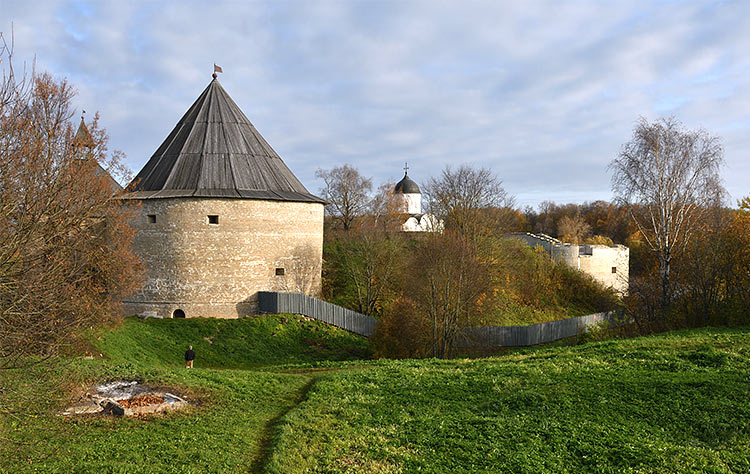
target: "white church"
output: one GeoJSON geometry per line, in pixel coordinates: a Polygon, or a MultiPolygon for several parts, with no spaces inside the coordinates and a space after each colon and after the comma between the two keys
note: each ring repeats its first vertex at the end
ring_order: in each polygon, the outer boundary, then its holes
{"type": "Polygon", "coordinates": [[[442,232],[444,227],[443,222],[433,215],[428,213],[422,213],[422,195],[419,186],[408,175],[408,166],[405,166],[405,173],[403,178],[395,185],[394,192],[398,196],[399,211],[409,216],[401,225],[401,231],[406,232],[442,232]]]}

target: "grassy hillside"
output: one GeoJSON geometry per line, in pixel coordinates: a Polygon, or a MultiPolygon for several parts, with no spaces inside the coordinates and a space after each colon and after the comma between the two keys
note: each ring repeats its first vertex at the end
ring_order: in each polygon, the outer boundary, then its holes
{"type": "MultiPolygon", "coordinates": [[[[360,339],[325,328],[311,329],[320,323],[294,321],[282,326],[278,316],[252,321],[130,321],[95,342],[111,359],[61,361],[60,379],[132,377],[177,388],[198,404],[186,412],[144,419],[88,418],[65,419],[50,413],[18,423],[5,421],[3,435],[32,443],[13,454],[5,442],[0,453],[0,466],[10,472],[456,472],[750,472],[750,328],[681,331],[650,337],[567,346],[523,349],[487,359],[328,362],[325,369],[291,369],[288,364],[321,361],[319,350],[305,345],[310,334],[330,334],[327,348],[343,360],[365,347],[360,339]],[[199,347],[196,370],[181,369],[182,345],[209,336],[215,343],[199,347]],[[286,364],[278,368],[251,369],[264,364],[286,364]],[[273,340],[281,329],[286,335],[278,346],[273,340]],[[211,327],[220,329],[215,336],[204,332],[211,327]],[[255,354],[246,359],[236,354],[255,354]]],[[[57,380],[49,380],[50,387],[64,395],[57,380]]],[[[33,381],[34,373],[16,375],[33,381]]]]}
{"type": "Polygon", "coordinates": [[[405,361],[388,363],[344,377],[329,377],[319,381],[309,393],[307,402],[289,414],[279,432],[270,465],[273,472],[355,472],[659,472],[750,472],[750,331],[746,330],[703,330],[678,332],[659,336],[551,349],[529,349],[494,359],[443,361],[405,361]]]}
{"type": "Polygon", "coordinates": [[[206,368],[248,368],[271,365],[310,363],[321,361],[338,361],[364,358],[369,356],[367,340],[340,329],[294,315],[276,315],[270,316],[232,320],[198,318],[181,320],[127,318],[115,331],[107,331],[97,336],[94,345],[114,362],[127,363],[151,367],[178,367],[184,364],[184,352],[191,344],[196,352],[196,366],[206,368]]]}

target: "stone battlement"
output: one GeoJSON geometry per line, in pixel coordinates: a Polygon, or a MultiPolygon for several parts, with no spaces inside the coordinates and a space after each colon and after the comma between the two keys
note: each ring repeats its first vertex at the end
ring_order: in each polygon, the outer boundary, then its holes
{"type": "Polygon", "coordinates": [[[621,294],[626,294],[629,286],[629,248],[622,245],[613,246],[584,244],[580,245],[565,243],[546,234],[520,233],[514,233],[509,236],[522,240],[532,247],[540,246],[557,262],[563,261],[570,266],[588,274],[606,286],[614,288],[621,294]]]}

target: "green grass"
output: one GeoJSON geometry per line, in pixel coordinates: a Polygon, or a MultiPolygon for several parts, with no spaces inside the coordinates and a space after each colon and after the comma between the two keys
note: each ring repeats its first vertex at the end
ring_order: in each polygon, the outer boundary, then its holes
{"type": "MultiPolygon", "coordinates": [[[[76,360],[59,369],[57,379],[45,381],[54,393],[65,395],[59,385],[62,378],[75,386],[78,379],[99,380],[124,376],[178,388],[200,404],[185,412],[143,420],[93,417],[67,419],[47,413],[21,423],[4,420],[5,436],[33,442],[19,454],[0,449],[0,471],[13,472],[531,472],[750,472],[750,328],[683,330],[656,336],[567,346],[520,349],[493,358],[452,360],[358,361],[351,355],[367,349],[363,340],[316,323],[292,320],[284,326],[276,316],[252,321],[130,321],[96,341],[109,360],[76,360]],[[203,337],[213,337],[214,343],[198,347],[197,369],[182,369],[182,346],[203,337]],[[310,344],[310,334],[326,334],[327,344],[310,344]],[[327,351],[339,362],[326,362],[321,354],[327,351]],[[43,443],[45,433],[64,433],[43,443]],[[308,368],[295,371],[294,363],[308,368]]],[[[15,375],[30,382],[36,376],[31,372],[15,375]]]]}
{"type": "Polygon", "coordinates": [[[54,361],[54,365],[0,373],[0,387],[14,387],[9,393],[0,393],[0,415],[17,410],[25,414],[19,418],[7,416],[0,417],[0,472],[171,473],[246,472],[258,469],[265,457],[265,447],[270,441],[273,422],[296,405],[312,379],[308,374],[271,373],[270,368],[340,364],[370,356],[366,339],[342,330],[292,315],[274,315],[239,320],[191,319],[184,320],[126,319],[117,328],[90,335],[91,343],[106,357],[89,360],[80,357],[54,361]],[[154,416],[145,420],[98,417],[61,417],[57,415],[75,393],[94,383],[121,378],[141,381],[167,387],[184,395],[196,404],[186,411],[167,416],[154,416]],[[184,352],[188,345],[193,345],[197,355],[193,371],[184,369],[184,352]],[[28,394],[34,394],[33,406],[20,406],[29,402],[28,394]]]}
{"type": "MultiPolygon", "coordinates": [[[[261,373],[251,373],[246,371],[209,369],[181,370],[150,369],[142,378],[146,381],[178,387],[181,393],[201,405],[167,416],[155,416],[148,419],[121,419],[105,417],[62,417],[49,415],[21,424],[22,431],[11,434],[18,442],[37,441],[23,457],[8,451],[8,459],[0,454],[0,466],[5,466],[6,472],[165,473],[245,472],[260,456],[264,431],[268,422],[294,406],[308,379],[302,375],[261,373]]],[[[132,375],[128,369],[110,368],[108,374],[132,375]]]]}
{"type": "Polygon", "coordinates": [[[359,359],[369,357],[369,351],[366,340],[343,330],[294,315],[276,315],[235,320],[196,318],[177,321],[170,319],[147,319],[127,318],[117,330],[105,332],[92,338],[94,345],[114,362],[153,367],[178,367],[184,365],[184,355],[188,345],[192,345],[196,353],[196,366],[206,368],[253,368],[272,365],[310,363],[359,359]]]}
{"type": "Polygon", "coordinates": [[[318,382],[306,402],[289,415],[278,437],[270,465],[278,472],[396,472],[657,472],[750,472],[750,333],[746,330],[710,330],[688,331],[624,341],[612,341],[551,349],[526,349],[500,358],[477,360],[391,362],[344,377],[329,377],[318,382]]]}
{"type": "Polygon", "coordinates": [[[492,316],[486,321],[486,325],[501,326],[524,326],[553,321],[591,314],[599,312],[594,308],[584,306],[580,307],[570,304],[566,307],[558,306],[549,306],[540,308],[512,301],[505,301],[500,312],[492,316]]]}

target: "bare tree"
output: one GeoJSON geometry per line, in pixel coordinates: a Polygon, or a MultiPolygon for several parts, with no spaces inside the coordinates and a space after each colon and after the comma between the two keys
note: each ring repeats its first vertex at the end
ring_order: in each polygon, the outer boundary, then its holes
{"type": "Polygon", "coordinates": [[[423,188],[429,212],[444,220],[446,229],[454,231],[464,239],[478,242],[487,236],[505,232],[512,225],[503,218],[511,215],[492,211],[498,208],[512,208],[514,199],[508,195],[502,186],[502,182],[489,168],[475,168],[468,165],[462,165],[457,168],[446,167],[438,178],[431,178],[423,188]]]}
{"type": "Polygon", "coordinates": [[[357,169],[348,164],[327,170],[319,169],[315,172],[317,178],[323,179],[325,185],[321,190],[322,197],[330,203],[326,208],[327,212],[339,222],[344,230],[352,229],[356,218],[362,215],[367,209],[370,199],[369,194],[372,188],[372,179],[361,176],[357,169]]]}
{"type": "Polygon", "coordinates": [[[650,249],[658,255],[659,266],[661,305],[664,310],[670,305],[673,297],[672,277],[673,261],[685,248],[702,217],[723,196],[723,189],[720,183],[719,170],[723,162],[723,150],[719,139],[704,130],[687,130],[680,122],[673,118],[662,119],[651,123],[642,117],[634,131],[631,141],[623,145],[622,150],[609,166],[613,173],[612,185],[616,198],[630,209],[631,216],[650,249]]]}
{"type": "Polygon", "coordinates": [[[395,183],[385,183],[378,187],[377,193],[370,202],[370,212],[372,219],[372,225],[377,229],[386,231],[399,230],[403,220],[403,214],[402,205],[398,195],[394,191],[395,183]]]}
{"type": "Polygon", "coordinates": [[[558,235],[562,241],[574,244],[582,243],[585,238],[590,234],[591,228],[579,214],[574,216],[563,216],[558,223],[558,235]]]}
{"type": "Polygon", "coordinates": [[[120,296],[132,290],[136,285],[138,262],[130,247],[134,231],[129,225],[131,214],[115,197],[110,176],[101,169],[100,163],[111,171],[122,170],[120,153],[107,153],[107,133],[98,127],[97,118],[90,125],[90,144],[75,146],[71,104],[74,91],[66,81],[56,81],[46,74],[36,75],[20,80],[13,74],[11,65],[7,64],[0,91],[5,95],[0,98],[0,368],[14,367],[29,361],[27,355],[54,356],[79,328],[110,316],[116,309],[120,296]]]}
{"type": "Polygon", "coordinates": [[[490,292],[492,281],[488,260],[477,253],[477,247],[457,234],[447,231],[443,234],[433,233],[423,241],[413,256],[410,268],[419,277],[408,280],[407,285],[419,311],[430,320],[432,357],[447,358],[452,355],[463,329],[477,323],[480,316],[480,300],[490,292]]]}
{"type": "Polygon", "coordinates": [[[401,249],[397,236],[389,235],[384,232],[373,229],[367,231],[357,232],[344,242],[341,263],[349,280],[353,285],[355,290],[357,305],[355,309],[364,314],[372,315],[380,311],[385,293],[391,288],[402,263],[401,254],[401,249]]]}
{"type": "Polygon", "coordinates": [[[554,202],[547,200],[540,202],[538,208],[537,221],[533,231],[550,235],[554,233],[555,228],[554,223],[554,212],[558,206],[554,202]]]}

